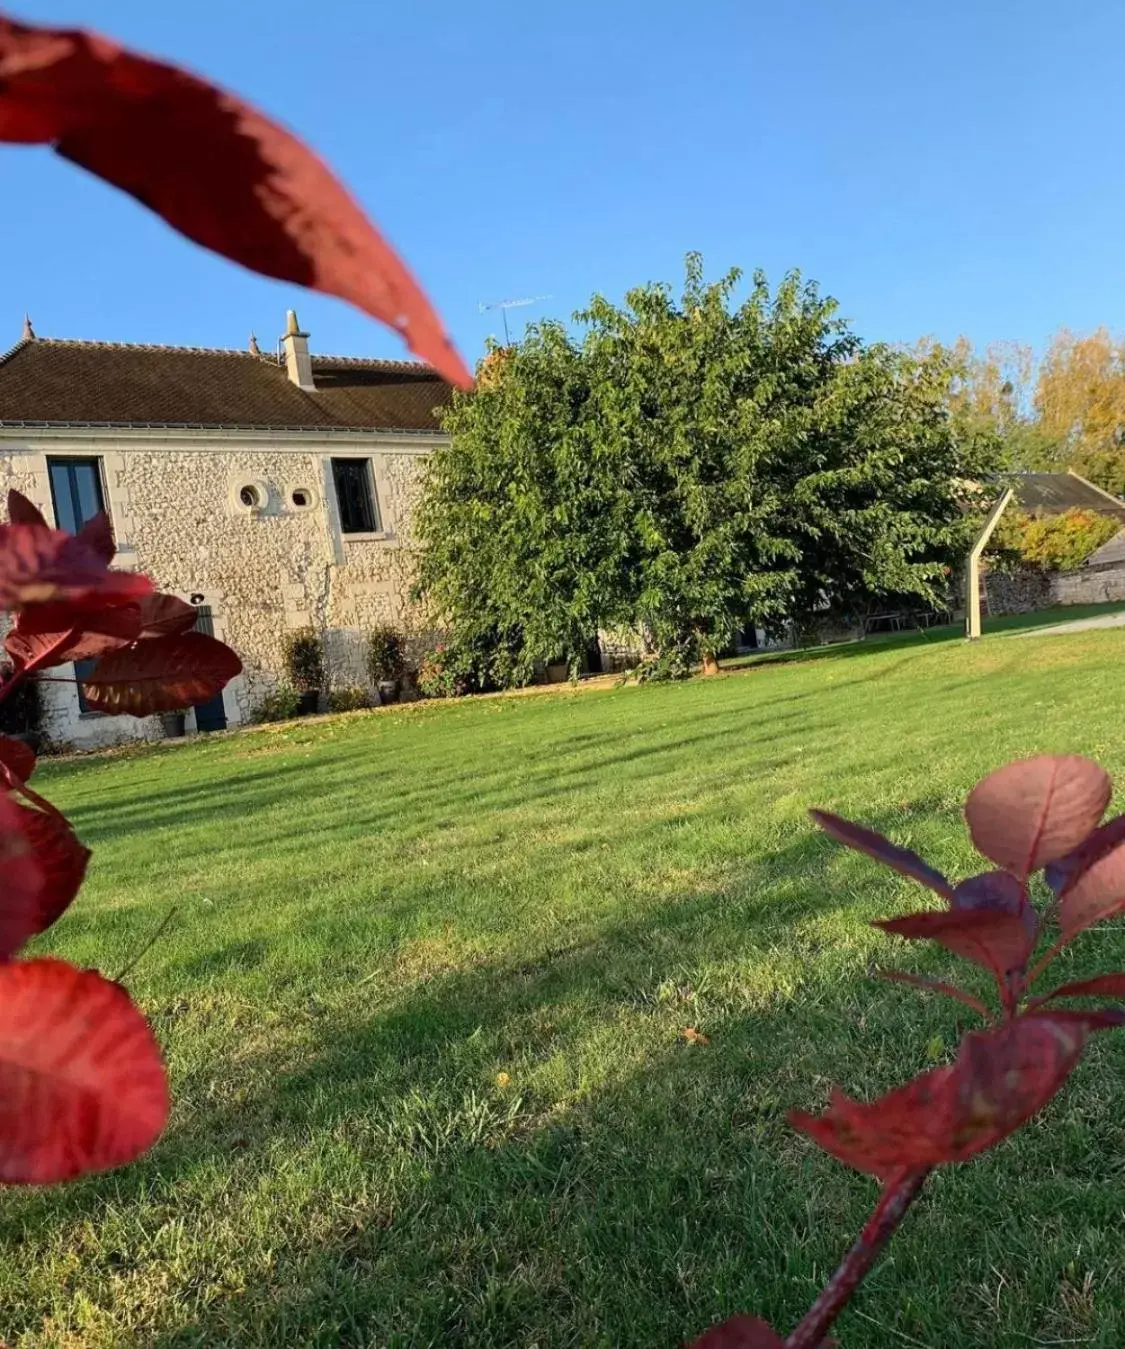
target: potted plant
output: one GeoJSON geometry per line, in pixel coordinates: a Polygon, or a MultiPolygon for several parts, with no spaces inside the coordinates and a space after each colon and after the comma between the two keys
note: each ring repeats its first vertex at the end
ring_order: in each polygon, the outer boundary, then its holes
{"type": "Polygon", "coordinates": [[[186,708],[162,712],[160,718],[166,738],[179,738],[185,736],[186,708]]]}
{"type": "Polygon", "coordinates": [[[406,667],[403,636],[392,625],[380,625],[369,634],[367,646],[367,670],[372,683],[378,690],[382,703],[392,702],[397,698],[406,667]]]}
{"type": "Polygon", "coordinates": [[[310,627],[304,627],[287,634],[285,641],[285,661],[289,679],[299,696],[297,712],[302,716],[313,714],[318,710],[321,693],[324,686],[324,667],[323,644],[319,634],[310,627]]]}

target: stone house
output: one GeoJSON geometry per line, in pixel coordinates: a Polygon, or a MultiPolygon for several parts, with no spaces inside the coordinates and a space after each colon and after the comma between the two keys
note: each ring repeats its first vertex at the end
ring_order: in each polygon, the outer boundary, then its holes
{"type": "Polygon", "coordinates": [[[1125,502],[1070,471],[1061,473],[1031,472],[1015,474],[1011,480],[1017,508],[1033,517],[1060,515],[1075,508],[1105,516],[1118,525],[1118,532],[1074,570],[1054,572],[1026,566],[1011,570],[986,570],[982,575],[982,607],[991,615],[1031,612],[1052,606],[1125,601],[1125,502]]]}
{"type": "MultiPolygon", "coordinates": [[[[103,507],[111,518],[118,545],[117,566],[144,570],[159,587],[198,606],[200,630],[211,631],[238,651],[246,671],[211,704],[189,712],[188,728],[214,729],[247,721],[256,702],[278,682],[285,632],[309,624],[325,634],[329,672],[335,684],[366,684],[362,655],[364,633],[388,620],[411,630],[411,516],[426,455],[445,440],[438,421],[451,389],[433,370],[417,363],[316,355],[291,310],[276,353],[262,353],[253,337],[246,351],[36,338],[26,321],[22,340],[0,358],[0,490],[21,490],[54,524],[72,531],[103,507]]],[[[44,684],[48,732],[57,742],[86,747],[161,734],[160,723],[86,713],[76,683],[44,684]]]]}

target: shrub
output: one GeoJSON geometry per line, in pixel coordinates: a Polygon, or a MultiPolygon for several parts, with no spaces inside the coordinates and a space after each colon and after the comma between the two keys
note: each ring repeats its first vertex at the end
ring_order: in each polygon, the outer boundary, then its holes
{"type": "Polygon", "coordinates": [[[255,707],[252,714],[252,720],[263,723],[290,720],[298,715],[300,695],[297,689],[287,684],[279,684],[276,688],[262,698],[255,707]]]}
{"type": "Polygon", "coordinates": [[[689,679],[692,675],[695,667],[695,656],[688,644],[676,643],[668,646],[658,653],[644,656],[633,672],[637,683],[664,682],[689,679]]]}
{"type": "Polygon", "coordinates": [[[889,971],[888,978],[958,1000],[985,1024],[964,1034],[953,1062],[928,1070],[873,1102],[854,1101],[835,1089],[821,1115],[792,1111],[789,1123],[843,1163],[878,1179],[882,1192],[864,1229],[801,1322],[784,1340],[767,1323],[741,1315],[702,1335],[694,1349],[825,1349],[828,1331],[880,1254],[935,1167],[967,1160],[1005,1140],[1052,1100],[1078,1062],[1092,1034],[1125,1025],[1125,1007],[1104,1004],[1104,999],[1125,999],[1125,972],[1112,972],[1031,995],[1032,988],[1062,950],[1088,929],[1125,911],[1125,815],[1100,823],[1113,791],[1109,777],[1097,764],[1077,756],[1044,756],[1004,766],[977,784],[966,800],[965,814],[973,844],[996,867],[955,884],[916,855],[867,828],[816,810],[812,819],[837,841],[871,857],[925,887],[945,904],[876,923],[884,931],[909,941],[930,941],[988,971],[994,986],[993,1006],[962,987],[907,972],[889,971]],[[1032,904],[1033,883],[1054,897],[1039,910],[1032,904]],[[1035,958],[1044,935],[1048,949],[1035,958]]]}
{"type": "Polygon", "coordinates": [[[1060,515],[1035,517],[1009,510],[1001,519],[990,542],[989,553],[1003,563],[1031,565],[1046,571],[1069,571],[1078,568],[1089,556],[1117,533],[1121,525],[1113,519],[1089,510],[1073,508],[1060,515]]]}
{"type": "Polygon", "coordinates": [[[350,686],[330,691],[328,700],[330,713],[342,713],[371,708],[373,704],[372,696],[367,689],[359,686],[350,686]]]}
{"type": "Polygon", "coordinates": [[[318,692],[324,687],[324,670],[323,643],[318,633],[309,626],[287,633],[284,644],[284,656],[287,673],[294,688],[301,693],[318,692]]]}
{"type": "Polygon", "coordinates": [[[448,698],[463,695],[465,689],[448,657],[445,646],[439,645],[424,655],[415,675],[415,683],[419,693],[426,698],[448,698]]]}
{"type": "Polygon", "coordinates": [[[406,669],[405,652],[405,639],[393,626],[383,625],[374,629],[368,636],[366,660],[368,674],[373,684],[377,685],[384,682],[396,682],[402,679],[406,669]]]}

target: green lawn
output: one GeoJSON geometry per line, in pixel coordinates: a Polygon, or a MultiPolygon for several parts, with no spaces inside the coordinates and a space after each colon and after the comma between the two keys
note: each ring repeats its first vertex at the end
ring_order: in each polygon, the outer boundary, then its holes
{"type": "MultiPolygon", "coordinates": [[[[176,903],[179,916],[129,979],[168,1052],[176,1105],[166,1137],[140,1165],[63,1189],[5,1192],[0,1209],[0,1336],[11,1346],[289,1346],[669,1349],[719,1316],[751,1307],[786,1329],[806,1306],[874,1200],[873,1183],[826,1158],[784,1124],[788,1107],[821,1105],[832,1081],[873,1094],[940,1057],[956,1040],[960,1009],[871,978],[876,961],[949,972],[953,961],[875,934],[867,920],[926,902],[905,882],[811,832],[804,810],[817,803],[863,818],[960,875],[975,867],[957,815],[964,791],[1005,758],[1052,749],[1088,752],[1125,780],[1124,629],[1063,636],[867,644],[704,682],[415,706],[44,768],[41,782],[96,851],[89,884],[49,946],[114,973],[176,903]],[[705,1032],[710,1045],[686,1043],[685,1027],[705,1032]]],[[[841,1349],[1125,1344],[1125,1037],[1103,1036],[1041,1120],[973,1165],[940,1173],[840,1327],[841,1349]]],[[[1070,977],[1125,962],[1125,931],[1090,932],[1063,964],[1070,977]]]]}

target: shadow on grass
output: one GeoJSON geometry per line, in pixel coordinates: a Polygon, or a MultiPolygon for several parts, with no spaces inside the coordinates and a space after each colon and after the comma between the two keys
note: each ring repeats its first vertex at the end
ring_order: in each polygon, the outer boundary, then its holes
{"type": "MultiPolygon", "coordinates": [[[[869,1184],[821,1160],[784,1125],[786,1108],[824,1100],[818,1042],[831,1041],[830,1070],[859,1091],[884,1089],[903,1068],[904,1019],[899,991],[872,994],[853,960],[847,974],[813,936],[793,940],[792,929],[855,904],[832,885],[835,845],[811,832],[777,851],[752,860],[721,890],[684,890],[634,917],[517,960],[490,960],[422,976],[373,1014],[362,995],[349,995],[339,1009],[312,1009],[300,1060],[269,1054],[231,1064],[203,1065],[178,1086],[179,1106],[168,1133],[149,1158],[120,1174],[28,1196],[0,1221],[6,1244],[24,1228],[98,1222],[99,1213],[153,1200],[185,1221],[199,1176],[221,1169],[225,1194],[284,1189],[288,1169],[312,1166],[323,1194],[303,1195],[290,1221],[274,1194],[269,1211],[279,1223],[254,1281],[219,1296],[210,1270],[199,1270],[200,1293],[161,1305],[146,1343],[155,1346],[279,1345],[354,1346],[671,1346],[720,1315],[752,1307],[784,1326],[800,1314],[841,1245],[841,1229],[871,1197],[869,1184]],[[760,970],[782,944],[807,956],[807,968],[789,985],[760,970]],[[774,904],[758,894],[757,876],[782,872],[797,879],[797,892],[774,904]],[[612,1065],[613,1028],[627,1013],[631,1053],[619,1072],[612,1065]],[[700,1023],[712,1040],[708,1047],[684,1043],[679,1030],[700,1023]],[[706,971],[714,961],[727,971],[726,982],[708,986],[706,971]],[[503,1064],[520,1065],[508,1087],[495,1082],[503,1064]]],[[[195,976],[217,974],[260,956],[259,944],[240,942],[218,950],[195,976]]],[[[28,1305],[4,1326],[9,1336],[32,1331],[49,1309],[28,1305]]],[[[957,1011],[918,1004],[918,1023],[955,1027],[957,1011]]],[[[123,1278],[139,1256],[119,1250],[113,1274],[123,1278]]]]}
{"type": "MultiPolygon", "coordinates": [[[[756,669],[771,666],[830,660],[849,660],[903,649],[928,650],[934,647],[965,640],[964,624],[956,624],[892,634],[881,634],[864,639],[787,651],[749,653],[723,661],[723,668],[731,671],[756,669]]],[[[1113,615],[1125,611],[1125,603],[1107,603],[1095,605],[1058,606],[1047,610],[985,619],[982,624],[983,637],[1001,636],[1010,633],[1030,632],[1068,622],[1113,615]]]]}

